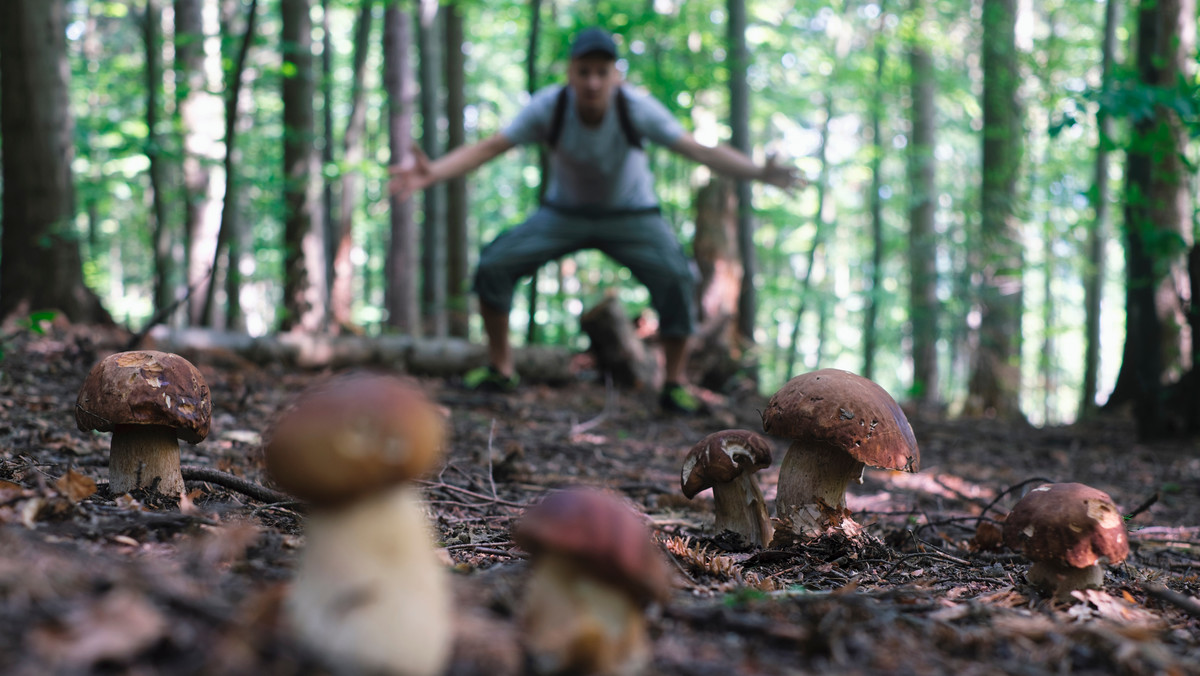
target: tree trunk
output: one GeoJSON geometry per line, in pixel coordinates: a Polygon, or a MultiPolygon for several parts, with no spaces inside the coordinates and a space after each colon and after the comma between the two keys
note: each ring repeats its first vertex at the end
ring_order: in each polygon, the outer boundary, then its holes
{"type": "MultiPolygon", "coordinates": [[[[422,244],[421,252],[423,288],[422,301],[425,326],[432,336],[444,337],[447,333],[445,306],[446,272],[445,184],[436,184],[423,191],[422,244]]],[[[416,4],[418,15],[418,41],[421,115],[422,119],[422,147],[428,157],[435,158],[441,154],[441,143],[439,139],[440,99],[441,47],[438,0],[419,0],[416,4]]]]}
{"type": "Polygon", "coordinates": [[[160,115],[160,97],[163,81],[163,50],[161,30],[162,16],[162,0],[146,0],[146,7],[143,19],[143,36],[145,51],[146,122],[147,126],[146,154],[148,158],[153,220],[151,237],[154,260],[154,280],[153,293],[155,314],[163,312],[175,301],[175,286],[172,280],[176,263],[172,255],[172,224],[167,214],[167,178],[162,136],[158,131],[160,115]]]}
{"type": "Polygon", "coordinates": [[[362,187],[362,181],[359,168],[365,157],[364,135],[366,124],[365,86],[366,60],[369,49],[374,0],[363,0],[355,30],[350,116],[343,140],[343,158],[344,169],[342,174],[333,266],[333,281],[330,302],[334,323],[341,328],[352,326],[354,267],[352,260],[354,214],[362,187]]]}
{"type": "MultiPolygon", "coordinates": [[[[727,37],[730,57],[730,112],[731,146],[749,155],[751,151],[749,133],[749,87],[747,81],[747,70],[749,55],[746,43],[747,16],[744,0],[728,0],[727,4],[729,16],[727,37]]],[[[756,285],[753,281],[758,269],[754,239],[755,226],[749,180],[737,181],[738,211],[738,239],[745,279],[752,281],[741,285],[740,291],[737,328],[746,345],[754,345],[757,308],[756,285]]],[[[757,369],[747,365],[753,379],[757,381],[757,369]]]]}
{"type": "Polygon", "coordinates": [[[718,390],[740,370],[742,352],[737,329],[737,313],[743,274],[742,261],[738,247],[738,226],[737,199],[733,181],[717,176],[697,193],[693,255],[700,271],[700,281],[697,289],[700,323],[691,354],[691,368],[697,375],[695,381],[705,388],[718,390]]]}
{"type": "MultiPolygon", "coordinates": [[[[320,87],[321,93],[321,129],[323,140],[321,150],[322,167],[334,166],[335,137],[333,112],[334,106],[333,84],[336,78],[334,60],[335,48],[333,43],[330,0],[321,0],[322,14],[322,39],[320,87]]],[[[336,285],[336,264],[339,220],[334,215],[335,201],[333,181],[323,177],[321,182],[323,200],[324,246],[326,258],[326,280],[330,302],[330,313],[336,319],[338,315],[336,285]]]]}
{"type": "MultiPolygon", "coordinates": [[[[466,177],[460,177],[447,182],[446,229],[447,283],[446,304],[449,335],[466,339],[469,333],[469,275],[468,198],[466,177]]],[[[448,131],[447,152],[465,144],[465,90],[464,25],[458,1],[446,3],[443,12],[445,27],[445,79],[446,97],[445,106],[448,131]]]]}
{"type": "Polygon", "coordinates": [[[74,322],[112,322],[96,295],[84,284],[79,246],[73,227],[75,198],[71,164],[74,157],[74,124],[69,104],[67,79],[69,72],[65,40],[64,3],[59,0],[9,0],[0,4],[0,136],[3,140],[3,226],[0,238],[0,318],[41,310],[58,310],[74,322]]]}
{"type": "MultiPolygon", "coordinates": [[[[229,84],[225,106],[225,145],[224,168],[226,186],[220,223],[214,255],[210,263],[211,269],[217,270],[223,257],[226,262],[226,282],[225,289],[229,303],[236,304],[240,285],[235,282],[239,277],[236,253],[229,244],[239,239],[238,235],[242,227],[239,200],[240,194],[237,173],[237,160],[241,158],[236,146],[240,98],[248,53],[254,37],[257,18],[257,0],[251,0],[246,15],[246,22],[242,38],[237,44],[237,50],[230,60],[231,66],[226,73],[226,79],[229,84]]],[[[202,316],[211,319],[217,316],[216,299],[216,274],[213,282],[207,285],[202,316]]],[[[241,1],[232,6],[228,2],[222,12],[225,33],[232,34],[232,19],[239,13],[241,1]]]]}
{"type": "Polygon", "coordinates": [[[191,292],[188,303],[188,321],[194,325],[209,325],[212,318],[204,315],[204,302],[215,271],[211,266],[215,256],[221,217],[221,204],[225,188],[223,172],[216,169],[224,154],[221,139],[222,101],[211,92],[220,89],[208,80],[205,48],[206,34],[203,17],[206,0],[175,0],[175,63],[179,122],[182,135],[184,188],[186,209],[185,230],[185,246],[187,253],[187,282],[191,292]]]}
{"type": "MultiPolygon", "coordinates": [[[[531,95],[537,91],[539,82],[537,66],[541,31],[541,14],[542,0],[530,0],[531,19],[526,58],[526,89],[531,95]]],[[[529,319],[526,329],[526,343],[532,345],[540,341],[537,319],[538,295],[540,269],[534,271],[530,276],[528,291],[528,315],[529,319]]],[[[540,145],[537,151],[539,160],[539,183],[536,195],[536,202],[540,203],[548,183],[549,155],[540,145]]]]}
{"type": "MultiPolygon", "coordinates": [[[[1113,120],[1105,106],[1101,106],[1097,114],[1099,133],[1095,161],[1092,197],[1094,208],[1094,220],[1087,236],[1085,268],[1083,278],[1085,297],[1085,338],[1084,371],[1078,418],[1087,418],[1096,412],[1098,383],[1102,291],[1106,268],[1105,248],[1109,237],[1109,150],[1112,144],[1113,120]]],[[[1100,87],[1105,100],[1112,87],[1120,4],[1117,0],[1106,0],[1105,20],[1100,87]]]]}
{"type": "Polygon", "coordinates": [[[879,25],[876,32],[874,96],[870,110],[871,141],[872,155],[870,165],[871,174],[870,213],[871,251],[870,276],[870,288],[863,320],[863,362],[861,375],[869,379],[875,379],[875,354],[878,348],[878,325],[879,306],[882,301],[884,237],[883,204],[881,189],[883,184],[882,169],[884,150],[882,139],[882,120],[884,101],[884,89],[883,78],[887,55],[883,33],[883,19],[886,15],[881,13],[879,25]]]}
{"type": "MultiPolygon", "coordinates": [[[[917,404],[932,405],[940,400],[938,357],[937,350],[939,306],[937,295],[937,238],[935,232],[935,222],[937,203],[936,163],[935,156],[937,115],[935,98],[937,94],[936,73],[927,47],[921,40],[925,32],[918,30],[910,47],[912,137],[908,155],[910,195],[909,222],[910,307],[913,367],[913,380],[910,395],[917,404]]],[[[921,21],[926,11],[925,0],[914,0],[913,10],[921,21]]]]}
{"type": "Polygon", "coordinates": [[[284,69],[283,92],[285,203],[285,269],[282,329],[309,332],[321,330],[326,323],[325,289],[325,262],[321,218],[318,155],[314,142],[315,120],[313,103],[315,94],[310,9],[310,0],[281,0],[284,69]]]}
{"type": "Polygon", "coordinates": [[[647,388],[656,387],[660,379],[659,368],[655,351],[649,351],[636,333],[634,325],[615,296],[609,293],[599,304],[585,312],[581,318],[581,329],[588,335],[590,342],[589,350],[596,360],[598,370],[610,376],[617,386],[632,388],[647,388]]]}
{"type": "Polygon", "coordinates": [[[1021,69],[1015,43],[1016,0],[983,0],[983,171],[979,259],[981,316],[975,364],[969,381],[966,414],[1012,419],[1022,418],[1019,407],[1023,254],[1016,211],[1016,181],[1021,162],[1022,129],[1017,97],[1021,69]]]}
{"type": "MultiPolygon", "coordinates": [[[[1126,167],[1127,190],[1125,211],[1127,332],[1122,366],[1109,405],[1132,401],[1139,438],[1146,440],[1164,437],[1175,431],[1164,423],[1164,385],[1190,366],[1190,335],[1182,302],[1189,292],[1184,256],[1193,236],[1187,167],[1181,162],[1187,151],[1187,135],[1176,112],[1160,104],[1151,116],[1135,121],[1126,167]]],[[[1163,92],[1163,101],[1178,95],[1171,93],[1182,79],[1190,78],[1188,64],[1193,55],[1196,14],[1195,0],[1161,0],[1140,5],[1138,13],[1136,66],[1142,86],[1163,92]]]]}
{"type": "MultiPolygon", "coordinates": [[[[390,162],[396,164],[411,161],[414,86],[410,53],[411,43],[411,32],[409,15],[402,13],[396,5],[388,5],[384,17],[384,82],[388,97],[388,118],[390,162]]],[[[387,325],[403,333],[416,334],[419,330],[419,295],[417,283],[417,236],[411,199],[402,201],[393,195],[390,199],[390,240],[385,267],[385,304],[387,311],[387,325]]]]}

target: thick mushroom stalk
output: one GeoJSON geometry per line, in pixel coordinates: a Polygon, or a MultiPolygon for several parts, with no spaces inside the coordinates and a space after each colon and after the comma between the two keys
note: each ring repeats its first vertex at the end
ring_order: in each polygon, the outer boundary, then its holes
{"type": "Polygon", "coordinates": [[[82,431],[113,432],[110,444],[109,487],[111,494],[121,494],[138,488],[166,495],[179,496],[185,488],[180,469],[179,439],[196,444],[208,435],[211,410],[210,392],[200,372],[187,360],[175,354],[144,350],[115,353],[96,364],[91,370],[78,395],[75,412],[77,426],[82,431]]]}
{"type": "Polygon", "coordinates": [[[417,388],[391,377],[363,375],[339,378],[306,391],[277,422],[265,453],[268,472],[283,489],[312,503],[312,513],[306,529],[306,547],[286,605],[289,622],[301,641],[339,670],[423,676],[442,674],[453,643],[449,583],[438,559],[417,489],[410,482],[429,471],[440,456],[445,427],[436,409],[417,388]]]}
{"type": "Polygon", "coordinates": [[[920,454],[913,432],[902,410],[884,389],[869,379],[841,370],[823,369],[792,378],[771,398],[763,415],[763,428],[769,434],[790,438],[792,442],[780,466],[776,502],[776,516],[789,525],[791,533],[804,537],[816,537],[835,532],[854,537],[862,531],[846,509],[846,489],[851,480],[860,480],[866,466],[911,472],[919,470],[920,454]]]}
{"type": "Polygon", "coordinates": [[[1070,601],[1072,592],[1104,585],[1104,563],[1119,563],[1128,555],[1128,539],[1122,515],[1107,493],[1079,483],[1043,484],[1030,491],[1013,508],[1004,522],[1003,536],[1006,546],[1023,554],[1034,563],[1026,574],[1027,581],[1039,591],[1063,601],[1070,601]]]}
{"type": "Polygon", "coordinates": [[[306,527],[307,543],[285,607],[294,630],[310,646],[332,663],[353,663],[363,668],[415,676],[440,675],[449,655],[452,631],[449,587],[429,534],[421,503],[414,488],[401,485],[338,510],[313,512],[306,527]]]}
{"type": "Polygon", "coordinates": [[[525,512],[513,532],[516,543],[531,554],[532,567],[517,620],[530,667],[535,674],[592,674],[612,676],[633,676],[643,673],[652,656],[644,612],[649,603],[663,600],[670,586],[665,561],[638,515],[619,500],[594,490],[574,489],[556,492],[525,512]]]}
{"type": "Polygon", "coordinates": [[[743,430],[723,430],[709,435],[694,446],[685,457],[681,471],[681,490],[689,499],[706,488],[712,487],[715,509],[715,529],[719,532],[732,531],[750,546],[763,547],[771,541],[773,530],[764,496],[752,475],[758,470],[768,467],[771,462],[770,448],[766,440],[756,433],[743,430]]]}

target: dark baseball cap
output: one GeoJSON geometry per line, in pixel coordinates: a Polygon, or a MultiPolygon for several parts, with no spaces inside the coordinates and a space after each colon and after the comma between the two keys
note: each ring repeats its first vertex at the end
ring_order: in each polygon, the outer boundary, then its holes
{"type": "Polygon", "coordinates": [[[617,47],[610,33],[598,27],[591,27],[583,30],[577,34],[570,51],[570,58],[576,58],[593,54],[606,56],[613,59],[617,59],[617,47]]]}

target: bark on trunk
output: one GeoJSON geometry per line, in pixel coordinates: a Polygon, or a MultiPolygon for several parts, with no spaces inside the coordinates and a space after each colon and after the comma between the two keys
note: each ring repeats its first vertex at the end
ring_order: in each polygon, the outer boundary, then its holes
{"type": "MultiPolygon", "coordinates": [[[[395,164],[411,160],[413,106],[414,88],[410,53],[411,32],[409,15],[400,11],[395,5],[389,5],[384,16],[384,77],[388,100],[388,116],[390,163],[395,164]]],[[[419,310],[417,280],[417,235],[413,215],[412,199],[402,201],[393,195],[390,199],[390,239],[385,266],[385,304],[387,311],[386,326],[411,334],[419,331],[419,310]]]]}
{"type": "Polygon", "coordinates": [[[581,327],[591,340],[590,351],[595,357],[599,371],[610,375],[617,386],[637,388],[656,386],[661,379],[656,354],[648,351],[642,340],[637,336],[632,322],[617,299],[609,295],[601,303],[584,313],[581,319],[581,327]]]}

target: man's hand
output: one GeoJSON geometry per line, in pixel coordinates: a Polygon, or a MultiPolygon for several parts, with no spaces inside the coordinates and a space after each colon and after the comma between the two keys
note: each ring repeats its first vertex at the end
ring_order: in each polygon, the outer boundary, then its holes
{"type": "Polygon", "coordinates": [[[761,172],[760,180],[771,185],[778,187],[790,192],[794,188],[802,188],[808,185],[807,180],[800,176],[795,167],[777,164],[775,156],[769,155],[761,172]]]}
{"type": "Polygon", "coordinates": [[[388,166],[390,177],[388,186],[390,194],[396,196],[402,201],[409,199],[414,193],[425,189],[434,182],[430,169],[430,163],[428,158],[419,147],[414,145],[408,158],[399,164],[388,166]]]}

